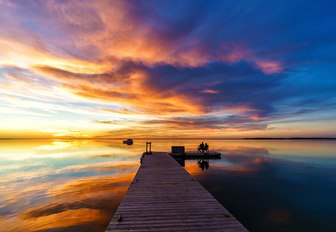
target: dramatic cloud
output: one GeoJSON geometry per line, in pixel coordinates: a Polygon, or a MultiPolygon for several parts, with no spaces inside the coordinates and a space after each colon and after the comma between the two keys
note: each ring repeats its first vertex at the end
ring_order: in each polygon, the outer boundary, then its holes
{"type": "Polygon", "coordinates": [[[234,136],[283,136],[286,132],[296,136],[310,136],[324,132],[324,136],[335,136],[328,127],[336,110],[335,48],[336,34],[333,29],[336,21],[333,10],[334,1],[285,1],[280,4],[263,0],[247,3],[243,1],[140,1],[49,1],[0,1],[0,85],[1,137],[13,137],[11,130],[40,137],[53,135],[74,137],[127,136],[127,132],[134,136],[145,136],[148,131],[154,136],[198,136],[206,131],[222,136],[229,131],[234,136]],[[305,124],[320,118],[319,124],[308,130],[305,124]],[[158,129],[166,132],[153,132],[158,129]]]}

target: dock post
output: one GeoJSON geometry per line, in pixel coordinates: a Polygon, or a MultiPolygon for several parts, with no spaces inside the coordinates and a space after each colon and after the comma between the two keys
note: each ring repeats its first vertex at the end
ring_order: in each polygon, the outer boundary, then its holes
{"type": "Polygon", "coordinates": [[[151,142],[146,142],[146,154],[152,154],[151,147],[151,142]]]}

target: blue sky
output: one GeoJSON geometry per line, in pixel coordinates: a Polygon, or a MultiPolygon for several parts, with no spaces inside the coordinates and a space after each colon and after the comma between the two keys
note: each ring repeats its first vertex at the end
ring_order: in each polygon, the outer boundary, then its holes
{"type": "Polygon", "coordinates": [[[144,137],[262,137],[266,136],[277,137],[335,137],[336,95],[336,2],[330,1],[183,1],[0,1],[0,106],[1,114],[0,137],[46,137],[50,136],[93,137],[121,137],[125,136],[144,137]]]}

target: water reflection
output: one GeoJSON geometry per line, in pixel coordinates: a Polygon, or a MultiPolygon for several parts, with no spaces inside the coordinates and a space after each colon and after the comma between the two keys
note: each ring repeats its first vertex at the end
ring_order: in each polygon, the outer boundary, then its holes
{"type": "Polygon", "coordinates": [[[336,191],[336,143],[322,141],[322,143],[311,141],[304,143],[300,141],[280,141],[272,146],[266,142],[263,148],[260,143],[254,143],[228,142],[219,149],[222,154],[222,160],[213,160],[209,170],[205,173],[192,162],[186,162],[186,169],[203,185],[251,231],[336,231],[336,225],[333,220],[336,210],[336,201],[335,197],[336,191]],[[311,151],[306,155],[307,147],[316,152],[314,157],[311,151]],[[302,146],[302,153],[299,152],[299,145],[302,146]],[[288,146],[294,149],[292,153],[288,146]]]}
{"type": "Polygon", "coordinates": [[[138,156],[139,148],[125,149],[116,142],[84,141],[1,141],[0,166],[0,226],[8,231],[48,231],[52,230],[63,231],[104,231],[109,221],[127,189],[139,165],[138,156]]]}
{"type": "MultiPolygon", "coordinates": [[[[196,163],[199,168],[204,171],[208,169],[209,169],[210,165],[209,164],[209,159],[200,158],[202,159],[194,158],[187,158],[187,160],[196,160],[196,163]]],[[[185,167],[186,162],[186,158],[182,157],[175,157],[174,159],[183,167],[185,167]]],[[[216,159],[218,159],[217,157],[216,159]]]]}
{"type": "Polygon", "coordinates": [[[202,169],[202,171],[208,170],[209,166],[209,160],[207,159],[198,159],[197,161],[198,167],[202,169]]]}
{"type": "MultiPolygon", "coordinates": [[[[120,202],[137,170],[140,156],[145,149],[145,140],[135,140],[133,146],[124,146],[121,140],[112,141],[108,140],[101,141],[85,140],[73,141],[67,140],[61,141],[11,140],[9,141],[0,141],[0,228],[6,228],[6,231],[104,231],[109,221],[120,202]]],[[[211,145],[211,149],[222,153],[222,160],[211,160],[211,169],[208,160],[186,160],[181,161],[186,170],[190,173],[251,231],[336,231],[334,220],[336,209],[336,153],[336,142],[326,141],[234,141],[213,140],[205,142],[211,145]]],[[[193,140],[161,140],[153,142],[152,151],[170,151],[172,145],[185,146],[187,151],[193,151],[201,141],[193,140]]]]}

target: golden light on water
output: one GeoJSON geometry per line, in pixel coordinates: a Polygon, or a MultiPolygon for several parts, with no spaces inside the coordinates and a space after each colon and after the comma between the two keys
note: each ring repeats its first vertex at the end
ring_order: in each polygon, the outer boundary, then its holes
{"type": "MultiPolygon", "coordinates": [[[[104,230],[126,191],[140,164],[139,159],[145,148],[145,140],[136,140],[133,146],[125,146],[120,140],[7,140],[0,141],[0,198],[4,200],[0,202],[1,213],[0,224],[12,231],[18,231],[27,230],[31,231],[52,229],[63,230],[79,230],[100,231],[104,230]]],[[[222,160],[209,160],[209,169],[202,170],[197,164],[197,160],[186,161],[185,169],[198,180],[203,181],[210,175],[222,173],[239,176],[252,177],[263,171],[263,167],[280,162],[288,162],[292,161],[313,164],[316,154],[320,156],[321,160],[332,160],[334,156],[335,145],[331,142],[317,141],[254,141],[232,140],[207,140],[211,150],[216,150],[222,153],[222,160]]],[[[172,145],[184,145],[188,151],[194,151],[200,142],[199,140],[153,140],[153,151],[170,151],[172,145]]]]}

